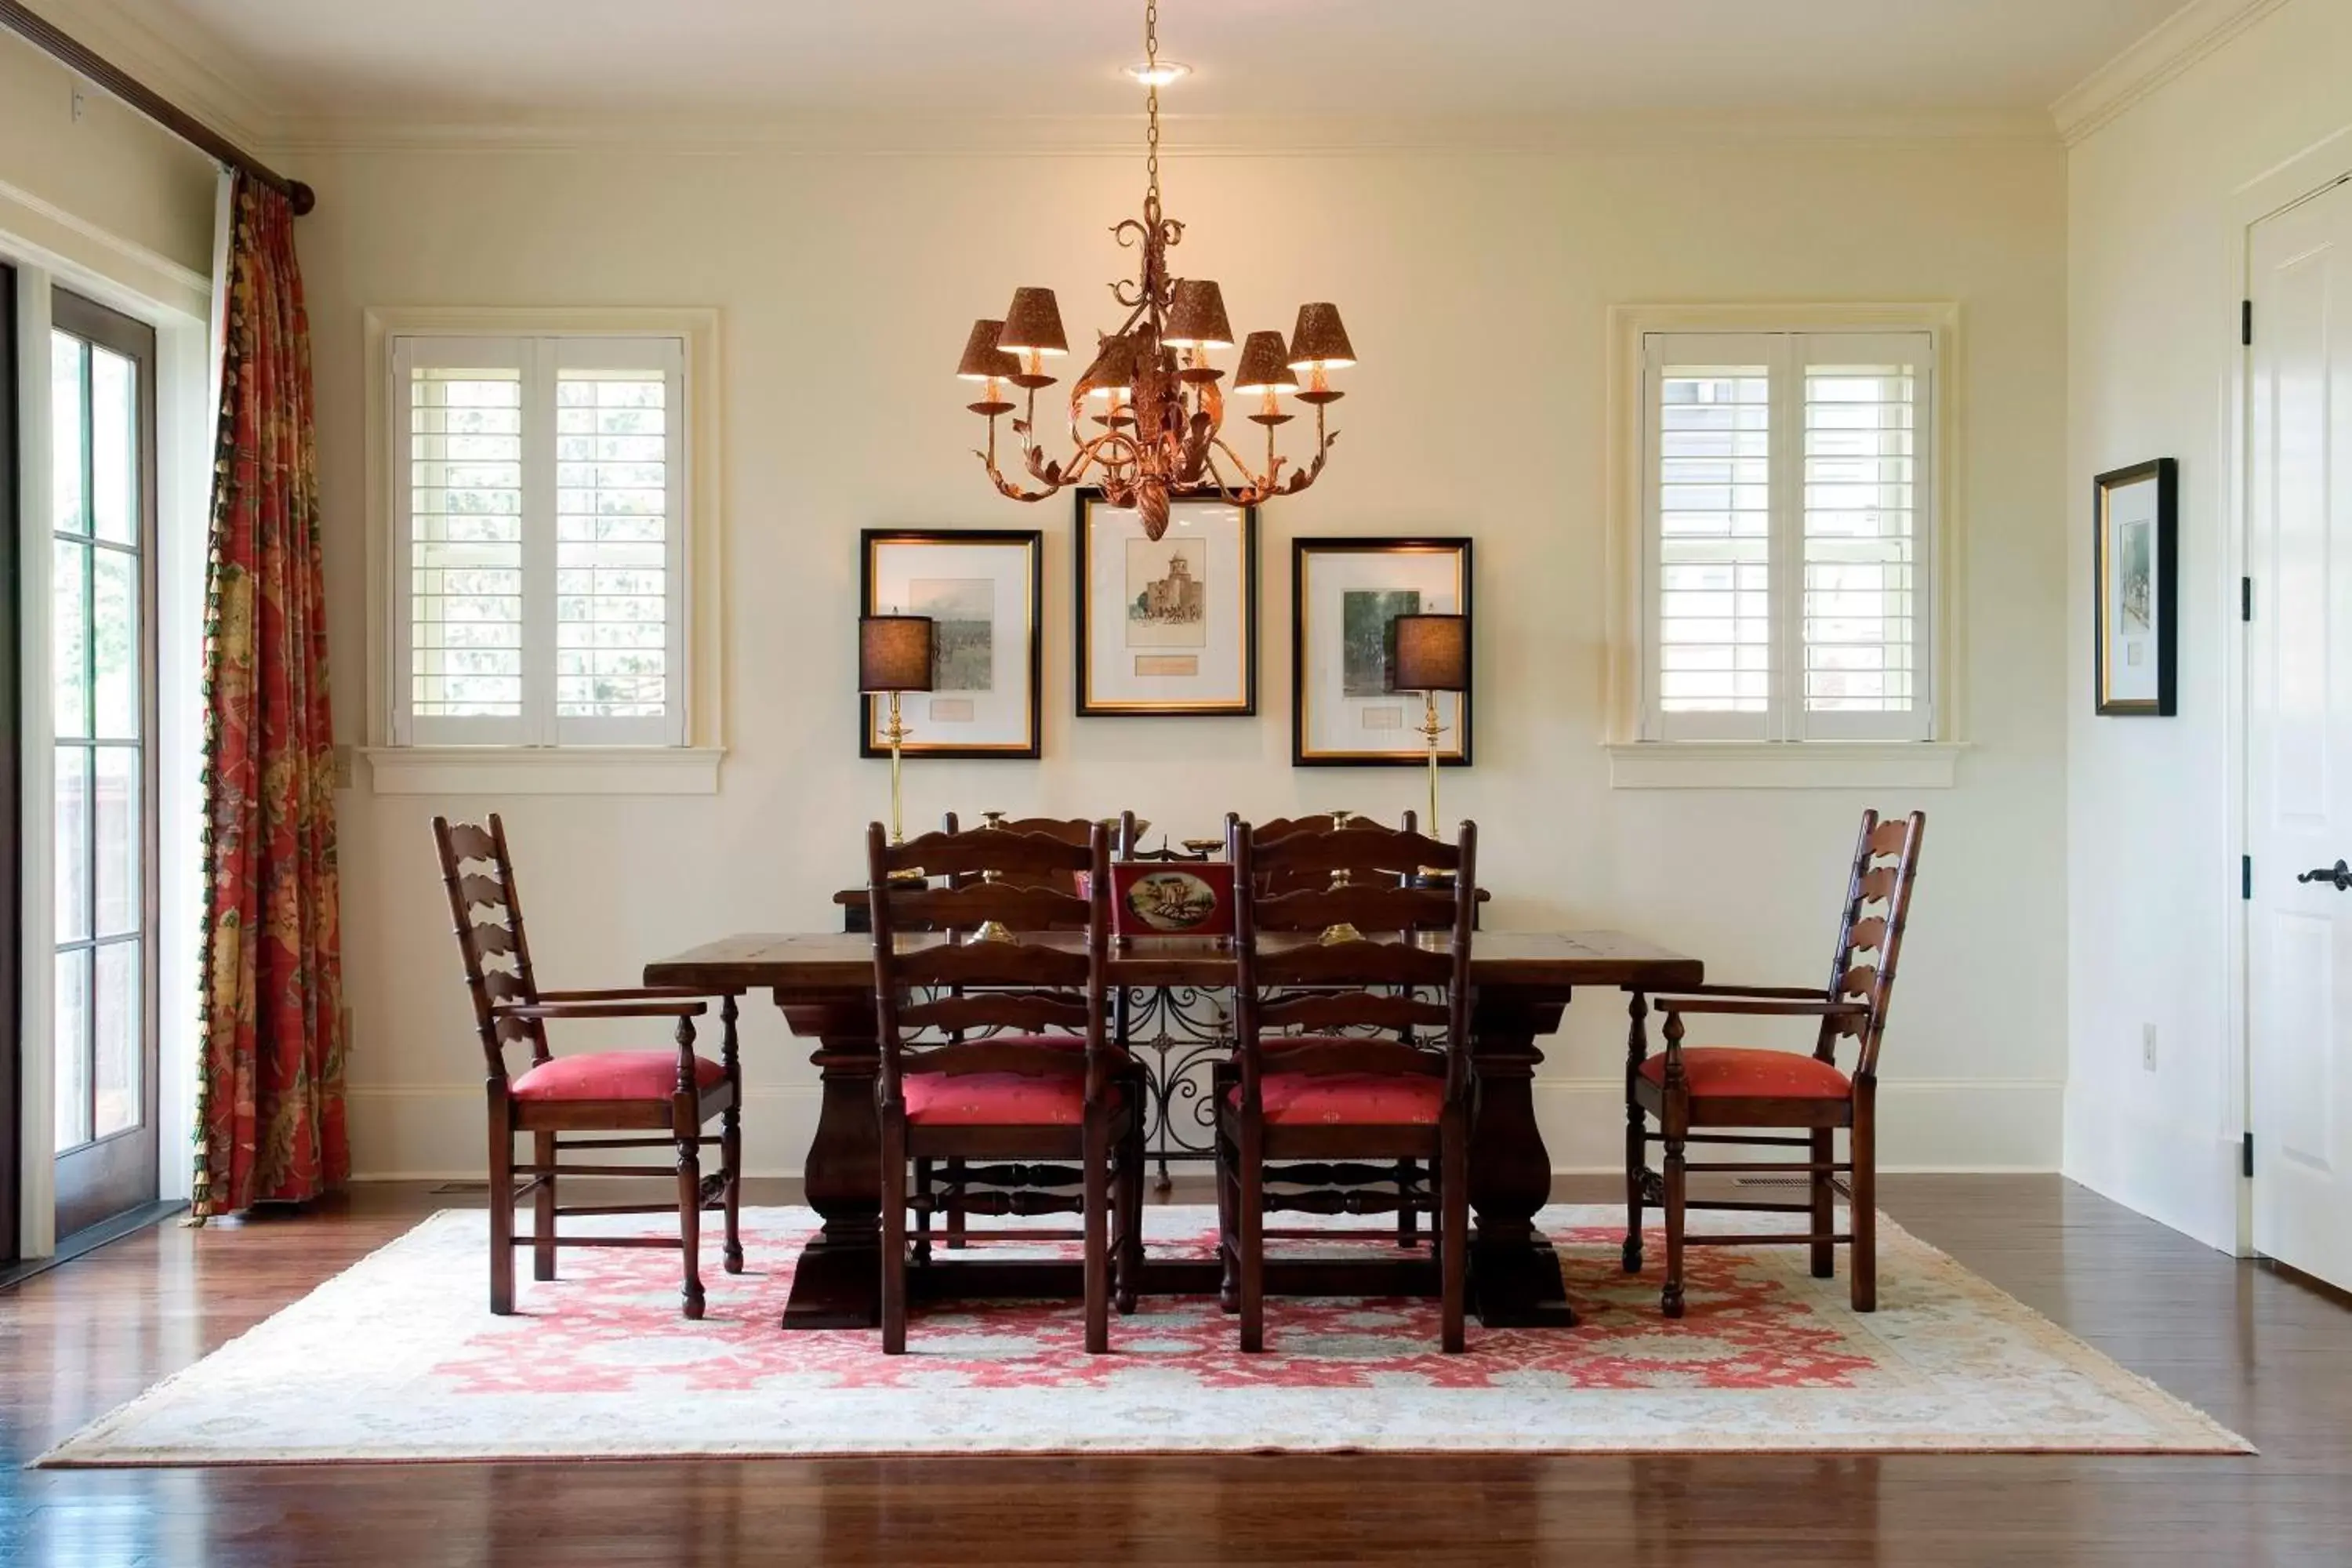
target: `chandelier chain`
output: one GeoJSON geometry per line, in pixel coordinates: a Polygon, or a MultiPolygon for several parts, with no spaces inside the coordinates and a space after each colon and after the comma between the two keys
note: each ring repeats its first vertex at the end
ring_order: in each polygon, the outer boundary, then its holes
{"type": "Polygon", "coordinates": [[[1160,213],[1159,170],[1160,122],[1159,85],[1157,79],[1157,0],[1147,0],[1145,10],[1145,34],[1148,123],[1147,141],[1148,191],[1146,203],[1148,222],[1157,225],[1160,213]]]}

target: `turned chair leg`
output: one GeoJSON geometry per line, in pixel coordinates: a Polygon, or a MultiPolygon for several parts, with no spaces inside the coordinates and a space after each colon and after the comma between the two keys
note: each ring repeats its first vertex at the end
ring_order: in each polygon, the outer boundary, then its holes
{"type": "Polygon", "coordinates": [[[513,1133],[502,1114],[494,1113],[489,1142],[489,1170],[488,1191],[490,1267],[490,1310],[497,1315],[511,1315],[514,1310],[514,1187],[513,1133]]]}
{"type": "Polygon", "coordinates": [[[945,1202],[944,1245],[950,1250],[963,1250],[967,1245],[966,1217],[960,1201],[964,1186],[966,1165],[962,1158],[949,1158],[945,1163],[945,1177],[949,1190],[945,1202]]]}
{"type": "Polygon", "coordinates": [[[1641,1067],[1647,1055],[1645,1024],[1647,1010],[1644,994],[1637,991],[1632,994],[1627,1058],[1625,1158],[1628,1223],[1621,1254],[1622,1271],[1637,1275],[1643,1267],[1644,1205],[1643,1183],[1647,1153],[1646,1118],[1636,1093],[1641,1067]]]}
{"type": "Polygon", "coordinates": [[[724,1064],[732,1093],[722,1117],[721,1150],[724,1187],[724,1268],[727,1273],[740,1275],[745,1267],[740,1228],[741,1163],[740,1121],[742,1092],[737,1036],[737,1000],[731,993],[722,1000],[724,1064]]]}
{"type": "MultiPolygon", "coordinates": [[[[1835,1185],[1833,1173],[1827,1168],[1834,1162],[1835,1136],[1833,1129],[1822,1128],[1811,1131],[1810,1160],[1816,1168],[1811,1174],[1811,1230],[1815,1237],[1827,1237],[1834,1232],[1835,1185]]],[[[1832,1279],[1835,1269],[1835,1243],[1825,1239],[1811,1243],[1811,1273],[1816,1279],[1832,1279]]]]}
{"type": "Polygon", "coordinates": [[[1140,1276],[1144,1259],[1143,1233],[1146,1157],[1140,1131],[1141,1115],[1139,1110],[1121,1148],[1118,1167],[1119,1226],[1113,1241],[1117,1251],[1114,1306],[1122,1316],[1133,1314],[1139,1304],[1140,1276]]]}
{"type": "Polygon", "coordinates": [[[1237,1239],[1239,1287],[1240,1347],[1244,1353],[1256,1353],[1264,1349],[1264,1189],[1265,1173],[1261,1140],[1256,1129],[1244,1121],[1239,1132],[1239,1165],[1237,1187],[1237,1239]]]}
{"type": "Polygon", "coordinates": [[[1664,1166],[1664,1212],[1666,1237],[1665,1279],[1661,1299],[1662,1314],[1670,1320],[1685,1316],[1684,1267],[1686,1191],[1685,1140],[1681,1131],[1670,1124],[1665,1134],[1664,1166]]]}
{"type": "Polygon", "coordinates": [[[912,1260],[918,1266],[929,1264],[931,1258],[931,1209],[934,1194],[932,1161],[928,1157],[918,1157],[913,1163],[914,1215],[912,1260]]]}
{"type": "Polygon", "coordinates": [[[1238,1217],[1240,1205],[1237,1173],[1239,1161],[1235,1147],[1221,1127],[1214,1139],[1216,1194],[1219,1223],[1218,1255],[1221,1269],[1219,1298],[1221,1310],[1229,1314],[1239,1310],[1239,1242],[1238,1217]]]}
{"type": "Polygon", "coordinates": [[[881,1139],[880,1250],[882,1335],[884,1354],[901,1354],[906,1349],[908,1325],[906,1265],[907,1159],[903,1127],[895,1117],[886,1116],[881,1139]]]}
{"type": "Polygon", "coordinates": [[[676,1142],[680,1237],[683,1262],[682,1310],[688,1320],[699,1320],[704,1315],[705,1295],[698,1270],[698,1226],[700,1207],[699,1130],[693,1135],[680,1135],[676,1142]]]}
{"type": "Polygon", "coordinates": [[[1465,1349],[1465,1322],[1466,1276],[1466,1237],[1468,1212],[1466,1135],[1459,1111],[1451,1114],[1442,1135],[1442,1169],[1439,1174],[1441,1214],[1439,1243],[1441,1257],[1442,1351],[1457,1354],[1465,1349]]]}
{"type": "Polygon", "coordinates": [[[1397,1247],[1408,1250],[1417,1243],[1418,1210],[1413,1206],[1412,1196],[1418,1171],[1417,1163],[1409,1158],[1398,1162],[1396,1171],[1399,1199],[1397,1224],[1397,1247]]]}
{"type": "Polygon", "coordinates": [[[1110,1139],[1099,1112],[1089,1114],[1082,1140],[1084,1168],[1083,1187],[1084,1315],[1086,1349],[1091,1354],[1100,1354],[1108,1352],[1109,1271],[1108,1224],[1110,1139]]]}
{"type": "Polygon", "coordinates": [[[1858,1086],[1853,1124],[1850,1131],[1851,1179],[1850,1222],[1852,1238],[1851,1298],[1853,1311],[1868,1313],[1876,1310],[1874,1110],[1869,1085],[1858,1086]]]}
{"type": "Polygon", "coordinates": [[[553,1173],[558,1155],[556,1134],[550,1131],[533,1134],[533,1160],[541,1173],[533,1191],[533,1279],[551,1282],[556,1277],[556,1182],[553,1173]]]}
{"type": "Polygon", "coordinates": [[[1647,1151],[1646,1119],[1643,1110],[1629,1099],[1625,1147],[1627,1226],[1621,1250],[1622,1271],[1638,1275],[1643,1265],[1644,1193],[1643,1184],[1647,1151]]]}

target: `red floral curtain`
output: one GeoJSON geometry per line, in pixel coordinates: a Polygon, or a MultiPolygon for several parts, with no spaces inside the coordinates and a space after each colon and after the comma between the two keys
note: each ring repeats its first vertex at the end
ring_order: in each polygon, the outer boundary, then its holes
{"type": "Polygon", "coordinates": [[[350,1170],[344,1105],[337,853],[309,331],[287,196],[239,174],[233,194],[207,588],[204,975],[194,1205],[196,1216],[241,1211],[258,1202],[307,1200],[343,1182],[350,1170]]]}

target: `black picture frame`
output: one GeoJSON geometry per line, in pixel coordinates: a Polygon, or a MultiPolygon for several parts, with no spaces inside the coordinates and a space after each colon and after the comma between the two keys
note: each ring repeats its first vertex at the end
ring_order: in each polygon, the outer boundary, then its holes
{"type": "Polygon", "coordinates": [[[1408,722],[1402,732],[1412,740],[1392,750],[1349,751],[1310,746],[1309,736],[1315,695],[1310,689],[1310,607],[1307,601],[1310,557],[1320,554],[1454,555],[1458,610],[1471,625],[1468,683],[1459,696],[1455,742],[1439,753],[1441,767],[1468,767],[1474,763],[1475,626],[1473,539],[1465,536],[1333,536],[1294,538],[1292,552],[1291,595],[1292,668],[1292,764],[1296,767],[1427,767],[1428,753],[1413,723],[1408,722]]]}
{"type": "MultiPolygon", "coordinates": [[[[1043,534],[1040,530],[865,529],[860,533],[860,615],[877,614],[876,566],[877,550],[888,545],[931,544],[1024,549],[1027,553],[1027,722],[1025,740],[1004,744],[960,745],[926,742],[919,730],[902,747],[905,757],[946,760],[1036,760],[1042,756],[1042,719],[1043,534]]],[[[889,748],[875,741],[878,697],[861,693],[857,706],[859,757],[868,759],[889,757],[889,748]]]]}
{"type": "Polygon", "coordinates": [[[1249,718],[1258,714],[1261,577],[1259,510],[1255,506],[1242,507],[1242,557],[1244,616],[1241,659],[1244,689],[1238,700],[1156,703],[1116,702],[1096,697],[1092,675],[1089,580],[1093,564],[1090,509],[1108,500],[1098,487],[1084,487],[1076,492],[1073,517],[1074,602],[1072,666],[1075,711],[1078,717],[1249,718]]]}
{"type": "Polygon", "coordinates": [[[2094,699],[2097,715],[2119,717],[2171,717],[2178,711],[2178,464],[2168,457],[2110,470],[2095,477],[2092,518],[2094,563],[2093,583],[2094,699]],[[2122,552],[2122,570],[2132,573],[2134,554],[2153,581],[2146,585],[2147,647],[2155,663],[2154,690],[2150,695],[2115,696],[2116,660],[2111,653],[2111,643],[2121,643],[2126,659],[2137,651],[2118,630],[2110,583],[2117,556],[2113,541],[2116,495],[2120,491],[2151,484],[2154,489],[2153,536],[2143,550],[2122,552]]]}

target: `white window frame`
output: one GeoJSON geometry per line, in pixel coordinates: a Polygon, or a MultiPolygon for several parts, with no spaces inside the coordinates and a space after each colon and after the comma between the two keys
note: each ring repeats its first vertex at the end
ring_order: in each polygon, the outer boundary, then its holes
{"type": "MultiPolygon", "coordinates": [[[[723,749],[719,662],[722,573],[719,496],[719,313],[712,310],[380,309],[366,311],[370,560],[367,764],[373,790],[391,794],[715,794],[723,749]],[[676,702],[663,719],[557,719],[552,684],[536,694],[528,686],[522,720],[469,720],[410,715],[408,599],[410,531],[406,487],[408,371],[417,365],[475,363],[494,348],[544,388],[543,407],[551,407],[557,369],[618,363],[635,369],[653,353],[673,355],[668,438],[677,516],[666,537],[673,604],[667,649],[676,702]]],[[[527,391],[525,429],[526,509],[547,509],[546,548],[552,550],[554,439],[532,440],[532,397],[527,391]]],[[[551,600],[526,620],[526,649],[551,671],[555,625],[551,600]]],[[[552,573],[542,572],[541,595],[551,594],[552,573]]]]}
{"type": "Polygon", "coordinates": [[[1958,308],[1930,305],[1621,306],[1612,310],[1610,721],[1607,746],[1615,787],[1948,787],[1964,747],[1952,721],[1959,710],[1958,626],[1958,308]],[[1924,465],[1916,498],[1916,706],[1910,714],[1805,712],[1801,703],[1801,630],[1789,608],[1801,602],[1803,366],[1893,356],[1895,337],[1907,353],[1923,333],[1928,353],[1918,373],[1922,412],[1917,432],[1924,465]],[[1719,338],[1698,362],[1771,364],[1773,646],[1774,700],[1768,713],[1664,713],[1657,700],[1659,549],[1655,370],[1664,359],[1693,363],[1690,353],[1664,348],[1662,339],[1719,338]]]}

